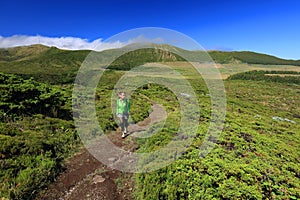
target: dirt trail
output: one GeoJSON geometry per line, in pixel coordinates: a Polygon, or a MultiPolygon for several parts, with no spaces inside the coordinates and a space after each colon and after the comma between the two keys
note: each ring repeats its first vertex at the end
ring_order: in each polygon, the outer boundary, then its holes
{"type": "MultiPolygon", "coordinates": [[[[49,186],[46,190],[42,192],[37,199],[44,200],[88,200],[126,200],[133,199],[134,184],[131,178],[132,174],[123,172],[110,168],[96,159],[84,147],[64,164],[65,171],[58,177],[54,183],[49,186]]],[[[151,124],[164,120],[167,114],[162,106],[158,105],[151,101],[153,111],[148,118],[141,122],[129,126],[129,132],[136,134],[140,131],[146,130],[151,124]]],[[[130,135],[124,139],[121,138],[121,133],[117,131],[113,131],[108,134],[109,139],[116,145],[128,151],[135,151],[137,147],[131,135],[130,135]]]]}

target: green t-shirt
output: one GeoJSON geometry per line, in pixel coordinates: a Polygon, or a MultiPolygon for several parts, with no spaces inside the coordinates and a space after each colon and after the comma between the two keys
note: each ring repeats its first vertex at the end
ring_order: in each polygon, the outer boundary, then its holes
{"type": "Polygon", "coordinates": [[[129,99],[125,99],[122,101],[119,99],[117,99],[117,105],[116,114],[125,114],[130,112],[130,103],[129,99]]]}

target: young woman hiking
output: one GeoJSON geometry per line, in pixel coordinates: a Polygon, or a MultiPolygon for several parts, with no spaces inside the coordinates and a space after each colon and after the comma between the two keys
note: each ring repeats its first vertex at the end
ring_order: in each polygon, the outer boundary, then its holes
{"type": "Polygon", "coordinates": [[[130,102],[128,98],[127,100],[125,93],[123,92],[119,92],[118,95],[116,113],[117,117],[119,118],[121,130],[122,132],[122,138],[125,138],[127,133],[128,133],[128,122],[130,110],[130,102]]]}

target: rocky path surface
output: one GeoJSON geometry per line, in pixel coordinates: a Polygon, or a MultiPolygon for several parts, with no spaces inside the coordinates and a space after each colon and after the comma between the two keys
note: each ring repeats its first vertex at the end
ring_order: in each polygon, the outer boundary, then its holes
{"type": "MultiPolygon", "coordinates": [[[[54,183],[49,186],[46,190],[42,192],[37,199],[44,200],[52,200],[54,199],[61,200],[126,200],[133,199],[134,182],[132,180],[132,174],[123,172],[110,168],[96,159],[84,147],[80,151],[71,158],[67,160],[64,165],[65,171],[58,177],[54,183]]],[[[118,131],[113,131],[108,134],[109,139],[116,145],[128,151],[133,152],[135,151],[137,147],[133,139],[133,135],[145,130],[154,123],[164,120],[167,114],[162,106],[159,105],[152,102],[152,109],[153,111],[148,118],[141,122],[129,126],[129,132],[133,134],[132,136],[130,135],[124,139],[121,138],[121,133],[118,131]]]]}

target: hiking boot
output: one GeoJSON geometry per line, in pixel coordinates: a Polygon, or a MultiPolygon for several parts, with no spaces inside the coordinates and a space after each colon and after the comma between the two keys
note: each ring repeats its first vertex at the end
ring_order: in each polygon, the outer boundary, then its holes
{"type": "Polygon", "coordinates": [[[126,136],[125,132],[122,132],[122,138],[125,138],[126,136]]]}

